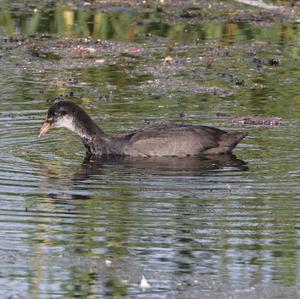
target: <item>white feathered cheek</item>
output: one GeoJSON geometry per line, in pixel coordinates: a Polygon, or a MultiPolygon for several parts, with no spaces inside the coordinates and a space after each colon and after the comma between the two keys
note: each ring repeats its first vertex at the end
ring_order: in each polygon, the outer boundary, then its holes
{"type": "Polygon", "coordinates": [[[75,130],[74,122],[73,121],[74,119],[68,115],[65,115],[65,116],[58,118],[54,124],[53,123],[53,127],[58,128],[66,128],[74,132],[75,130]]]}

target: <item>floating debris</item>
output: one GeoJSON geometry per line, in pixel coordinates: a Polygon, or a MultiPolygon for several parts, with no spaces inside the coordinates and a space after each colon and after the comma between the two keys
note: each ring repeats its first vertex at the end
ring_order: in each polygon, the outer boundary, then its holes
{"type": "Polygon", "coordinates": [[[149,288],[151,288],[151,285],[149,284],[143,274],[140,284],[140,287],[143,291],[149,288]]]}
{"type": "Polygon", "coordinates": [[[105,260],[106,267],[107,265],[108,267],[111,266],[112,262],[113,261],[107,260],[105,260]]]}
{"type": "Polygon", "coordinates": [[[88,55],[92,54],[97,50],[91,47],[87,47],[79,46],[79,45],[75,48],[75,52],[78,54],[84,54],[88,55]]]}
{"type": "Polygon", "coordinates": [[[140,53],[141,52],[141,48],[135,47],[131,47],[133,48],[129,48],[128,51],[131,53],[140,53]]]}
{"type": "Polygon", "coordinates": [[[274,66],[278,66],[280,63],[279,59],[275,58],[270,58],[272,59],[268,59],[270,60],[268,61],[270,65],[274,66]]]}
{"type": "Polygon", "coordinates": [[[105,59],[96,59],[95,62],[97,64],[103,64],[105,61],[105,59]]]}
{"type": "Polygon", "coordinates": [[[261,125],[280,125],[284,124],[284,122],[282,118],[273,116],[274,117],[262,116],[243,116],[241,117],[236,117],[232,119],[232,123],[250,124],[261,125]]]}
{"type": "Polygon", "coordinates": [[[228,193],[231,195],[232,191],[230,184],[227,183],[226,185],[228,193]]]}
{"type": "Polygon", "coordinates": [[[245,84],[244,80],[242,79],[239,79],[235,80],[235,85],[240,86],[244,86],[245,84]]]}
{"type": "Polygon", "coordinates": [[[191,8],[187,8],[183,9],[182,14],[181,12],[180,17],[185,18],[190,18],[201,17],[201,15],[200,8],[198,7],[189,7],[191,8]]]}
{"type": "Polygon", "coordinates": [[[216,112],[215,116],[219,118],[224,118],[229,117],[229,114],[225,112],[216,112]]]}
{"type": "Polygon", "coordinates": [[[164,59],[164,62],[166,63],[170,63],[174,60],[173,59],[171,56],[166,56],[164,59]]]}

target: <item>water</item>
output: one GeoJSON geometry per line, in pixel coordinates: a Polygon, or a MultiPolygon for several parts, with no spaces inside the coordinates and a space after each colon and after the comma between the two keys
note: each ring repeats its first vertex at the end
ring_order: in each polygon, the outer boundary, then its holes
{"type": "Polygon", "coordinates": [[[181,19],[167,20],[155,9],[139,10],[128,7],[106,13],[80,6],[76,8],[53,3],[26,6],[14,0],[0,11],[1,55],[0,83],[1,91],[0,120],[0,258],[0,294],[2,298],[99,298],[107,297],[150,298],[222,298],[233,295],[237,298],[245,298],[298,296],[299,278],[299,215],[300,211],[299,132],[298,48],[299,24],[271,22],[267,24],[210,22],[181,19]],[[64,130],[51,131],[41,138],[37,137],[48,108],[55,100],[64,98],[80,104],[107,133],[120,134],[150,123],[179,122],[206,124],[230,130],[245,130],[250,134],[235,150],[236,157],[218,157],[213,159],[173,158],[137,160],[125,159],[86,161],[84,149],[79,138],[64,130]],[[233,124],[230,118],[243,115],[281,116],[286,122],[280,126],[264,126],[233,124]],[[143,274],[152,287],[144,291],[138,286],[143,274]],[[97,50],[89,53],[77,49],[77,45],[97,50]],[[268,63],[273,57],[281,61],[277,67],[268,63]],[[172,57],[171,63],[163,61],[167,55],[172,57]],[[225,113],[225,117],[216,117],[217,112],[225,113]]]}

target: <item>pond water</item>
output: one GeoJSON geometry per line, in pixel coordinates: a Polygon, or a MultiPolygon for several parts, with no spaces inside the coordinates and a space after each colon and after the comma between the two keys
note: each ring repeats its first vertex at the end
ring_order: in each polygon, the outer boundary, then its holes
{"type": "Polygon", "coordinates": [[[224,11],[191,10],[195,15],[187,19],[180,8],[170,15],[167,8],[127,6],[108,10],[94,9],[86,4],[76,5],[49,2],[31,5],[13,1],[3,5],[0,15],[0,82],[1,94],[0,117],[0,258],[0,298],[102,298],[107,297],[150,298],[258,298],[262,297],[295,298],[299,297],[300,257],[300,223],[299,118],[300,114],[299,53],[299,23],[284,23],[268,18],[255,11],[260,18],[243,22],[233,22],[221,17],[224,11]],[[235,150],[236,157],[194,158],[180,159],[172,158],[137,160],[125,159],[85,161],[84,147],[78,137],[65,130],[54,130],[39,139],[38,133],[50,105],[57,99],[71,100],[84,108],[107,134],[120,134],[153,123],[175,122],[211,125],[225,129],[248,131],[249,135],[235,150]],[[232,122],[233,117],[247,115],[283,117],[284,123],[278,126],[237,124],[232,122]],[[139,286],[143,274],[152,287],[143,291],[139,286]],[[198,12],[205,16],[201,21],[198,12]]]}

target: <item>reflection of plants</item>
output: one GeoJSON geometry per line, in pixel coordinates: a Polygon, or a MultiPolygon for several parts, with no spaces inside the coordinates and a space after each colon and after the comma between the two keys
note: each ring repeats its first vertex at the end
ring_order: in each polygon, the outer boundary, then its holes
{"type": "Polygon", "coordinates": [[[63,286],[63,288],[66,292],[68,297],[71,298],[87,298],[87,297],[95,295],[95,286],[97,283],[97,276],[95,273],[91,272],[86,272],[82,271],[82,268],[78,269],[78,268],[74,266],[70,268],[70,276],[68,281],[63,286]]]}
{"type": "Polygon", "coordinates": [[[15,29],[13,24],[13,20],[10,11],[5,11],[1,10],[0,17],[0,32],[3,34],[7,34],[11,35],[15,33],[15,29]]]}
{"type": "MultiPolygon", "coordinates": [[[[101,286],[101,282],[99,280],[97,273],[93,272],[83,271],[82,267],[71,266],[69,270],[70,271],[69,280],[62,285],[62,287],[65,291],[68,298],[90,298],[89,296],[93,297],[99,294],[101,286]]],[[[106,295],[109,296],[124,296],[128,295],[128,291],[127,286],[122,283],[116,276],[110,275],[110,276],[105,283],[106,295]]]]}
{"type": "Polygon", "coordinates": [[[122,14],[118,13],[112,14],[108,14],[101,12],[99,12],[94,15],[94,21],[92,34],[95,38],[108,39],[116,39],[120,40],[125,39],[132,40],[135,36],[135,30],[132,25],[133,21],[131,16],[127,14],[122,14]]]}
{"type": "Polygon", "coordinates": [[[150,13],[134,15],[133,14],[116,12],[110,13],[105,13],[100,11],[80,10],[60,2],[51,2],[51,3],[40,1],[36,8],[31,10],[31,14],[22,12],[22,7],[18,10],[13,9],[10,2],[2,3],[0,14],[0,32],[4,35],[13,35],[20,32],[23,34],[32,34],[42,32],[48,32],[65,36],[82,37],[93,36],[94,38],[105,39],[128,40],[132,41],[141,39],[145,33],[149,33],[166,37],[171,41],[182,42],[211,39],[222,39],[226,42],[233,43],[239,42],[241,38],[245,39],[270,40],[284,42],[298,38],[299,32],[294,24],[283,24],[273,28],[275,29],[256,26],[251,30],[244,24],[232,23],[202,22],[199,17],[199,24],[190,25],[183,22],[172,25],[167,24],[158,12],[154,10],[150,13]]]}
{"type": "Polygon", "coordinates": [[[115,277],[113,277],[111,276],[106,282],[106,289],[107,287],[106,295],[109,296],[115,297],[124,296],[128,295],[127,287],[121,283],[121,281],[115,277]]]}

